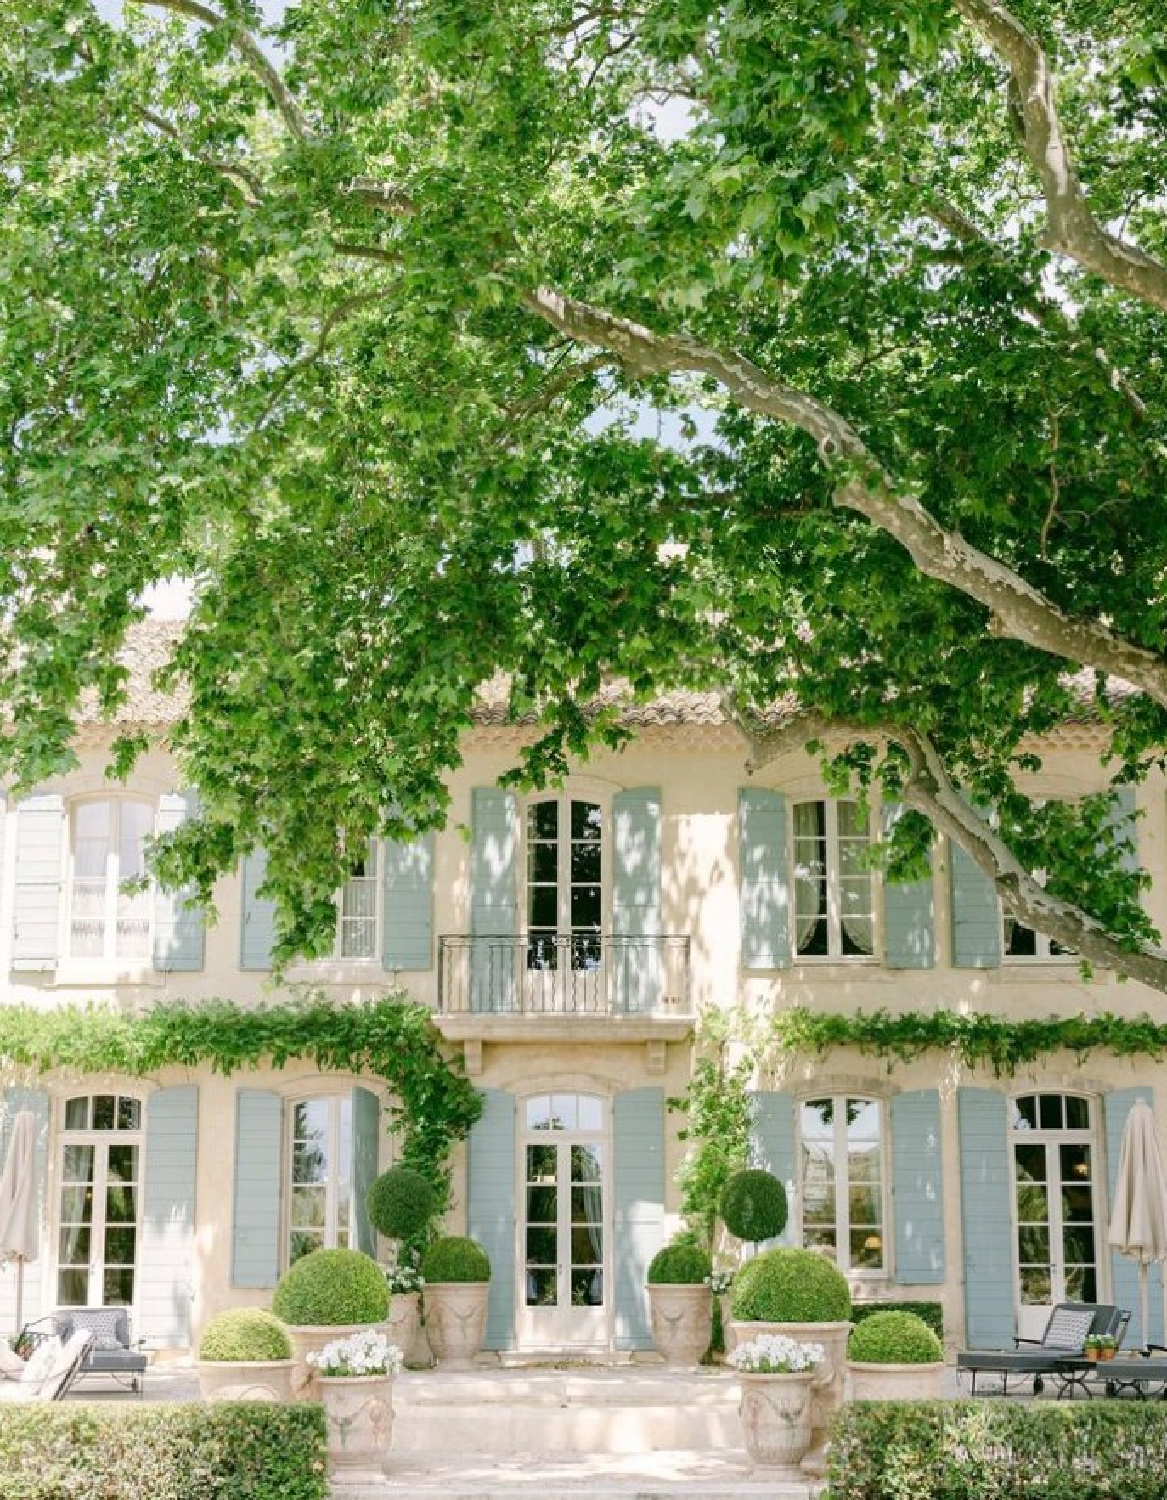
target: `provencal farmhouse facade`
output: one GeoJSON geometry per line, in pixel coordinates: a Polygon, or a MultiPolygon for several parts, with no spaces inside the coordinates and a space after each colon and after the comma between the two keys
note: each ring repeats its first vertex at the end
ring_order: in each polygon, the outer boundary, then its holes
{"type": "MultiPolygon", "coordinates": [[[[523,795],[498,786],[525,732],[487,700],[466,744],[446,830],[407,846],[373,843],[338,899],[336,948],[330,960],[294,967],[278,989],[271,980],[272,910],[261,894],[261,854],[219,884],[213,925],[164,891],[125,892],[121,882],[141,872],[144,837],[185,817],[189,802],[163,745],[170,706],[145,686],[165,632],[139,637],[129,716],[156,739],[125,787],[104,777],[109,727],[83,726],[76,770],[0,807],[0,953],[5,1003],[45,1008],[96,1002],[135,1012],[173,1001],[269,1004],[300,983],[357,1006],[403,991],[426,1007],[483,1099],[483,1115],[455,1157],[451,1226],[480,1238],[493,1262],[488,1344],[497,1350],[619,1352],[649,1347],[644,1267],[678,1220],[683,1118],[666,1106],[690,1080],[696,1015],[713,1007],[742,1007],[763,1018],[800,1006],[816,1014],[955,1011],[1025,1018],[1155,1011],[1154,993],[1104,973],[1085,978],[1073,957],[1004,918],[994,893],[963,853],[938,839],[930,880],[895,886],[866,866],[866,848],[888,815],[826,792],[815,761],[799,751],[748,777],[744,742],[712,696],[676,695],[627,711],[633,742],[591,761],[554,793],[523,795]]],[[[1107,1219],[1122,1126],[1136,1096],[1159,1102],[1165,1075],[1149,1061],[1056,1052],[1011,1078],[968,1067],[943,1051],[893,1065],[846,1045],[815,1056],[777,1054],[756,1082],[752,1152],[786,1182],[792,1210],[786,1237],[834,1253],[859,1299],[941,1301],[950,1343],[990,1346],[1039,1325],[1049,1305],[1068,1297],[1138,1306],[1136,1269],[1106,1246],[1107,1219]]],[[[227,1306],[266,1304],[277,1276],[305,1249],[342,1243],[378,1251],[361,1202],[369,1180],[395,1158],[382,1079],[323,1073],[306,1061],[230,1074],[170,1066],[155,1076],[35,1074],[0,1056],[2,1151],[14,1112],[32,1108],[38,1122],[42,1255],[24,1270],[25,1318],[62,1305],[127,1302],[144,1340],[159,1351],[188,1349],[209,1317],[227,1306]]],[[[1045,747],[1039,794],[1068,798],[1105,787],[1098,730],[1069,723],[1045,747]]],[[[1161,778],[1126,793],[1155,923],[1167,928],[1167,807],[1161,778]]],[[[14,1272],[0,1271],[0,1328],[14,1319],[14,1272]]],[[[1154,1272],[1150,1337],[1163,1338],[1161,1282],[1154,1272]]]]}

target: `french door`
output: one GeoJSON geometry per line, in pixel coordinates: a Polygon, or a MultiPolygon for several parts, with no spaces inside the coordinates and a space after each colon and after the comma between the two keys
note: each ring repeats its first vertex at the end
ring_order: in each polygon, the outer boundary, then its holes
{"type": "Polygon", "coordinates": [[[518,1331],[521,1348],[605,1348],[608,1336],[609,1278],[607,1272],[608,1157],[604,1101],[581,1094],[553,1094],[526,1100],[525,1127],[520,1144],[520,1231],[518,1331]]]}
{"type": "Polygon", "coordinates": [[[1018,1333],[1023,1337],[1040,1337],[1052,1305],[1068,1300],[1090,1302],[1098,1301],[1099,1238],[1098,1233],[1097,1162],[1091,1101],[1084,1096],[1044,1093],[1021,1096],[1013,1101],[1012,1128],[1015,1222],[1015,1261],[1018,1296],[1018,1333]]]}

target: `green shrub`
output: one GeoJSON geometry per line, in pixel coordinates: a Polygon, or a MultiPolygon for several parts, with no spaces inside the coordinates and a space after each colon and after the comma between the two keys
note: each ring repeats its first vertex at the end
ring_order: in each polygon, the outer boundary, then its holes
{"type": "Polygon", "coordinates": [[[322,1249],[310,1253],[295,1262],[277,1284],[272,1301],[272,1312],[285,1323],[293,1325],[348,1325],[380,1322],[387,1316],[389,1295],[384,1272],[371,1257],[351,1249],[322,1249]]]}
{"type": "Polygon", "coordinates": [[[690,1239],[674,1240],[658,1251],[649,1264],[647,1276],[648,1285],[689,1284],[702,1284],[712,1271],[711,1260],[706,1251],[690,1239]]]}
{"type": "Polygon", "coordinates": [[[883,1311],[862,1321],[851,1333],[848,1343],[848,1357],[855,1362],[883,1364],[925,1364],[943,1360],[943,1349],[937,1337],[924,1321],[913,1313],[904,1311],[883,1311]]]}
{"type": "Polygon", "coordinates": [[[322,1500],[328,1494],[324,1411],[319,1405],[248,1404],[71,1403],[5,1405],[0,1423],[0,1494],[7,1500],[192,1500],[322,1500]]]}
{"type": "Polygon", "coordinates": [[[379,1176],[373,1184],[367,1196],[367,1206],[370,1220],[378,1231],[389,1238],[406,1241],[415,1239],[423,1233],[438,1209],[437,1193],[432,1183],[418,1172],[406,1167],[394,1167],[379,1176]]]}
{"type": "Polygon", "coordinates": [[[491,1271],[489,1259],[484,1249],[473,1239],[455,1236],[441,1236],[431,1242],[423,1257],[421,1269],[426,1283],[469,1282],[489,1281],[491,1271]]]}
{"type": "Polygon", "coordinates": [[[260,1361],[288,1359],[292,1354],[292,1347],[285,1325],[272,1314],[260,1309],[247,1308],[225,1311],[212,1318],[204,1331],[199,1351],[199,1359],[212,1362],[260,1361]]]}
{"type": "Polygon", "coordinates": [[[896,1302],[898,1301],[884,1301],[855,1304],[852,1309],[851,1321],[857,1324],[872,1316],[888,1311],[901,1311],[910,1312],[922,1319],[943,1344],[944,1328],[943,1308],[941,1303],[932,1301],[896,1302]]]}
{"type": "Polygon", "coordinates": [[[833,1262],[813,1251],[790,1247],[782,1247],[765,1252],[748,1262],[737,1274],[733,1284],[731,1305],[735,1320],[773,1322],[835,1322],[849,1320],[851,1312],[851,1300],[846,1280],[833,1262]]]}
{"type": "Polygon", "coordinates": [[[1163,1500],[1167,1457],[1167,1406],[1161,1403],[1104,1401],[1062,1402],[926,1401],[908,1403],[870,1402],[845,1404],[835,1421],[829,1446],[831,1500],[1028,1500],[1163,1500]]]}
{"type": "Polygon", "coordinates": [[[771,1173],[757,1169],[747,1169],[736,1173],[728,1179],[720,1197],[720,1214],[726,1226],[737,1238],[750,1242],[759,1242],[781,1234],[786,1225],[788,1211],[786,1191],[781,1181],[771,1173]]]}

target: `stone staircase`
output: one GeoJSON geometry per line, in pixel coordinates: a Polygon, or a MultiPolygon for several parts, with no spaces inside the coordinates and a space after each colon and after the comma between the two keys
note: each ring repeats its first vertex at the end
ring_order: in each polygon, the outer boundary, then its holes
{"type": "Polygon", "coordinates": [[[587,1495],[590,1500],[762,1500],[803,1500],[821,1493],[822,1486],[798,1474],[752,1469],[742,1446],[736,1379],[726,1370],[671,1372],[657,1366],[486,1369],[464,1373],[406,1371],[394,1387],[395,1422],[388,1476],[377,1484],[333,1483],[332,1500],[401,1500],[417,1494],[441,1495],[444,1500],[556,1500],[561,1495],[587,1495]]]}

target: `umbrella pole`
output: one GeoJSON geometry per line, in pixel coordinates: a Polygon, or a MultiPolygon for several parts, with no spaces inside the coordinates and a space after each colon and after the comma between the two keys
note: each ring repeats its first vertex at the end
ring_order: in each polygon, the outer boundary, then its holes
{"type": "Polygon", "coordinates": [[[1150,1342],[1149,1333],[1149,1264],[1145,1261],[1140,1261],[1141,1318],[1140,1334],[1144,1352],[1146,1352],[1150,1342]]]}
{"type": "Polygon", "coordinates": [[[23,1292],[24,1260],[23,1256],[16,1256],[16,1295],[15,1300],[16,1322],[16,1333],[20,1332],[23,1326],[23,1292]]]}

